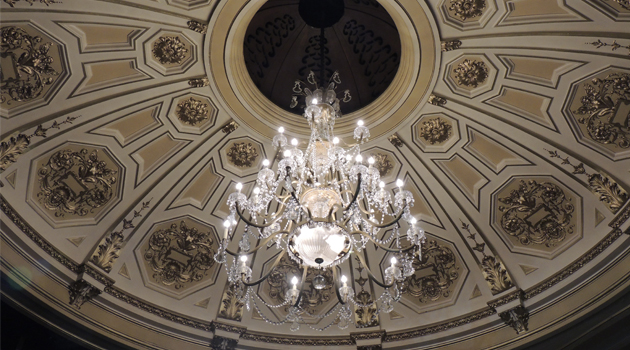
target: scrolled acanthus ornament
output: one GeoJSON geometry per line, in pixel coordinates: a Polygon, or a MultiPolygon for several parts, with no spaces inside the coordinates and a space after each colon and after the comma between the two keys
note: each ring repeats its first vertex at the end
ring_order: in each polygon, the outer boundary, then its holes
{"type": "Polygon", "coordinates": [[[630,114],[627,114],[627,108],[621,108],[630,105],[630,74],[626,73],[612,73],[601,79],[596,77],[589,83],[583,84],[584,95],[581,99],[581,106],[572,113],[587,116],[577,119],[578,123],[583,124],[590,138],[597,143],[612,145],[625,149],[630,147],[630,114]]]}
{"type": "Polygon", "coordinates": [[[441,118],[437,117],[437,118],[430,119],[422,122],[422,125],[420,129],[420,135],[423,139],[431,144],[431,145],[440,144],[446,141],[451,137],[452,133],[452,126],[441,118]]]}
{"type": "Polygon", "coordinates": [[[486,8],[487,7],[486,0],[451,0],[450,5],[448,9],[453,12],[453,14],[459,18],[464,21],[473,18],[481,16],[486,8]]]}
{"type": "Polygon", "coordinates": [[[86,149],[77,150],[66,149],[54,153],[44,165],[38,169],[38,179],[40,190],[37,196],[46,209],[56,212],[54,216],[63,217],[66,213],[78,216],[84,216],[105,205],[114,195],[113,186],[117,183],[116,170],[110,169],[107,163],[99,158],[97,149],[90,152],[86,149]]]}
{"type": "Polygon", "coordinates": [[[42,37],[29,35],[24,29],[13,26],[6,26],[0,30],[1,39],[0,52],[2,58],[8,57],[11,61],[7,68],[12,68],[11,72],[5,69],[1,72],[2,78],[0,85],[0,104],[33,100],[42,94],[46,85],[51,85],[59,74],[52,66],[54,60],[50,53],[53,43],[42,43],[42,37]]]}
{"type": "Polygon", "coordinates": [[[152,52],[154,57],[162,64],[178,64],[182,62],[186,56],[188,50],[178,37],[172,36],[162,36],[156,40],[153,44],[152,52]]]}
{"type": "Polygon", "coordinates": [[[488,69],[483,61],[477,61],[468,59],[464,59],[453,71],[454,75],[458,85],[462,85],[468,87],[472,87],[474,88],[483,83],[484,83],[487,78],[489,73],[488,69]]]}
{"type": "Polygon", "coordinates": [[[574,225],[571,220],[575,210],[574,205],[559,186],[550,182],[538,182],[534,180],[525,181],[521,180],[517,189],[512,190],[508,196],[499,198],[499,202],[504,203],[497,208],[503,213],[500,220],[501,227],[510,235],[518,238],[519,242],[524,245],[535,244],[543,244],[548,247],[554,246],[565,239],[566,235],[574,233],[574,225]]]}
{"type": "Polygon", "coordinates": [[[179,102],[177,105],[176,114],[179,120],[186,124],[194,126],[209,118],[208,117],[208,104],[191,97],[179,102]]]}

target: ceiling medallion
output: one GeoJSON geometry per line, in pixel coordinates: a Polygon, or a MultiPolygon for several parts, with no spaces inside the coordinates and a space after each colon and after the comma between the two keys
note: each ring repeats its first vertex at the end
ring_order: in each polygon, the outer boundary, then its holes
{"type": "MultiPolygon", "coordinates": [[[[412,262],[421,254],[421,245],[425,240],[424,231],[416,226],[416,219],[409,214],[415,200],[411,192],[403,190],[403,180],[397,180],[393,196],[386,188],[374,159],[370,157],[365,166],[360,147],[371,135],[360,119],[354,131],[355,144],[342,149],[340,139],[333,134],[334,121],[340,116],[339,102],[334,88],[341,82],[336,71],[325,86],[317,86],[314,72],[309,73],[307,83],[297,80],[293,89],[294,97],[304,96],[306,107],[303,115],[311,129],[311,135],[305,150],[299,149],[299,141],[294,138],[289,144],[282,127],[272,141],[281,156],[275,171],[270,160],[264,160],[251,196],[241,193],[242,184],[236,184],[237,191],[229,196],[230,213],[224,224],[225,228],[224,236],[214,260],[226,265],[229,281],[237,292],[239,298],[248,308],[252,303],[263,319],[272,324],[291,323],[291,331],[297,331],[306,318],[328,319],[328,325],[321,328],[309,327],[322,331],[336,323],[343,330],[353,321],[350,305],[376,309],[375,314],[392,311],[394,303],[400,299],[407,279],[415,273],[412,262]],[[252,288],[272,276],[285,255],[298,264],[301,271],[292,276],[285,273],[282,277],[291,282],[292,288],[279,298],[280,305],[271,305],[258,296],[252,288]],[[342,265],[351,255],[355,255],[371,280],[384,289],[381,296],[365,305],[355,294],[342,270],[342,265]],[[309,312],[308,298],[303,296],[307,290],[328,288],[331,282],[338,299],[336,306],[324,315],[314,315],[309,312]],[[260,279],[254,279],[247,258],[262,247],[275,246],[280,252],[274,263],[260,279]],[[362,255],[369,242],[389,256],[391,265],[383,270],[383,279],[379,279],[362,255]],[[287,307],[289,313],[279,323],[269,320],[259,306],[260,302],[271,308],[287,307]],[[227,250],[231,237],[240,237],[238,252],[227,250]],[[306,283],[309,268],[315,275],[309,288],[306,283]],[[241,221],[242,236],[232,235],[239,227],[241,221]],[[260,240],[260,245],[252,248],[249,241],[260,240]],[[314,90],[308,89],[307,84],[314,85],[314,90]],[[228,255],[232,256],[230,265],[228,255]]],[[[352,98],[345,91],[343,101],[352,98]]]]}

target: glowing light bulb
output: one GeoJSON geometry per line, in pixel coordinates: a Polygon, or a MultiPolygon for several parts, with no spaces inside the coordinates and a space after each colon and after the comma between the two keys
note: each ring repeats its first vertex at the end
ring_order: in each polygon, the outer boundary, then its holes
{"type": "Polygon", "coordinates": [[[248,260],[247,256],[243,255],[240,257],[240,261],[244,263],[248,260]]]}
{"type": "Polygon", "coordinates": [[[298,140],[295,138],[294,137],[291,141],[291,143],[293,146],[297,146],[298,144],[298,140]]]}
{"type": "Polygon", "coordinates": [[[260,188],[256,187],[253,189],[253,193],[256,195],[258,195],[260,192],[260,188]]]}
{"type": "Polygon", "coordinates": [[[279,127],[278,131],[279,133],[283,133],[285,131],[284,127],[279,127]]]}
{"type": "Polygon", "coordinates": [[[402,187],[404,183],[401,179],[397,179],[396,182],[396,186],[401,187],[402,187]]]}
{"type": "Polygon", "coordinates": [[[357,123],[358,126],[363,126],[364,124],[365,123],[361,120],[360,119],[357,123]]]}
{"type": "Polygon", "coordinates": [[[357,155],[355,158],[356,162],[361,163],[363,161],[363,157],[361,155],[357,155]]]}
{"type": "Polygon", "coordinates": [[[346,159],[348,162],[351,161],[352,157],[351,155],[346,155],[346,159]]]}
{"type": "Polygon", "coordinates": [[[268,159],[264,159],[262,163],[264,165],[262,166],[268,167],[270,165],[270,161],[268,159]]]}
{"type": "Polygon", "coordinates": [[[382,181],[379,182],[379,186],[382,190],[385,186],[385,183],[382,181]]]}
{"type": "Polygon", "coordinates": [[[339,139],[338,137],[334,137],[332,142],[334,143],[332,144],[336,144],[335,145],[339,143],[339,139]]]}
{"type": "Polygon", "coordinates": [[[411,224],[414,225],[417,223],[417,219],[414,217],[412,217],[410,221],[411,224]]]}
{"type": "Polygon", "coordinates": [[[369,157],[368,160],[369,165],[373,165],[375,163],[375,159],[373,157],[369,157]]]}
{"type": "Polygon", "coordinates": [[[225,220],[223,224],[225,228],[229,228],[231,226],[231,222],[229,220],[225,220]]]}
{"type": "Polygon", "coordinates": [[[298,281],[298,278],[295,276],[294,275],[291,281],[291,282],[294,286],[297,285],[298,281]]]}
{"type": "Polygon", "coordinates": [[[238,191],[241,191],[243,187],[242,183],[238,182],[240,183],[235,184],[237,185],[235,186],[238,191]]]}
{"type": "Polygon", "coordinates": [[[312,104],[317,104],[318,102],[317,98],[313,98],[312,100],[312,104]]]}
{"type": "Polygon", "coordinates": [[[284,157],[290,157],[291,155],[291,151],[289,150],[285,150],[283,153],[284,157]]]}
{"type": "Polygon", "coordinates": [[[397,262],[397,261],[396,257],[392,257],[390,261],[392,266],[394,266],[397,262]]]}
{"type": "Polygon", "coordinates": [[[341,282],[345,284],[347,281],[347,277],[344,275],[342,275],[341,280],[341,282]]]}

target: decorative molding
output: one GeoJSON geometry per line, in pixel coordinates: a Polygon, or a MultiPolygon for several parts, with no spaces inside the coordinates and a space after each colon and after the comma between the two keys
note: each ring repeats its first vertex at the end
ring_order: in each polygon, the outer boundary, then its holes
{"type": "Polygon", "coordinates": [[[257,85],[265,78],[266,69],[269,67],[270,57],[274,57],[278,48],[282,46],[283,42],[296,27],[295,19],[286,13],[283,17],[276,17],[273,21],[269,21],[250,32],[255,34],[248,35],[244,40],[244,57],[252,78],[257,85]]]}
{"type": "Polygon", "coordinates": [[[507,311],[503,312],[499,314],[500,318],[508,325],[512,327],[516,332],[518,334],[528,331],[529,313],[525,307],[520,305],[507,311]]]}
{"type": "Polygon", "coordinates": [[[229,162],[236,166],[240,168],[249,168],[253,166],[257,159],[259,155],[257,150],[252,143],[240,142],[236,142],[228,149],[226,154],[229,162]]]}
{"type": "Polygon", "coordinates": [[[491,301],[487,303],[488,306],[494,309],[498,308],[511,302],[518,299],[522,301],[523,300],[525,299],[524,291],[520,290],[522,289],[518,289],[514,291],[507,294],[503,296],[498,299],[491,301]]]}
{"type": "MultiPolygon", "coordinates": [[[[356,295],[356,300],[358,300],[360,304],[369,306],[361,307],[356,303],[354,312],[355,316],[355,322],[358,327],[369,327],[378,326],[380,322],[378,315],[376,304],[373,299],[371,293],[365,290],[365,284],[369,281],[368,278],[364,278],[362,274],[365,269],[361,263],[359,258],[355,256],[355,260],[358,266],[354,269],[358,272],[359,277],[353,280],[360,286],[361,290],[356,295]]],[[[360,333],[359,336],[367,334],[374,334],[372,333],[360,333]]]]}
{"type": "Polygon", "coordinates": [[[460,48],[462,43],[460,40],[451,40],[449,41],[442,41],[441,44],[441,51],[444,52],[452,51],[460,48]]]}
{"type": "Polygon", "coordinates": [[[221,304],[218,316],[226,319],[240,322],[242,318],[243,308],[244,304],[239,295],[239,291],[237,286],[228,283],[225,288],[221,302],[221,304]]]}
{"type": "Polygon", "coordinates": [[[327,338],[329,339],[321,338],[295,338],[271,336],[257,333],[246,333],[241,336],[241,339],[257,342],[278,344],[285,345],[308,346],[352,346],[356,344],[350,338],[327,338]]]}
{"type": "Polygon", "coordinates": [[[222,336],[214,335],[210,343],[210,348],[213,350],[235,350],[238,343],[238,339],[227,338],[222,336]]]}
{"type": "Polygon", "coordinates": [[[388,139],[392,145],[393,145],[397,148],[401,148],[403,145],[403,143],[397,133],[394,134],[388,137],[388,139]]]}
{"type": "MultiPolygon", "coordinates": [[[[61,1],[51,0],[38,0],[40,1],[39,2],[47,5],[48,6],[51,4],[58,3],[62,3],[61,1]]],[[[21,1],[19,0],[2,0],[6,3],[11,7],[14,7],[15,3],[21,1]]],[[[32,6],[37,0],[24,0],[27,2],[32,6]]]]}
{"type": "Polygon", "coordinates": [[[72,117],[68,116],[64,121],[60,122],[55,121],[48,127],[43,127],[41,124],[37,126],[36,130],[31,135],[19,134],[15,137],[11,137],[6,141],[0,142],[0,174],[9,166],[17,161],[19,157],[27,151],[30,144],[30,140],[34,137],[47,137],[46,132],[51,129],[61,129],[61,125],[70,124],[79,117],[72,117]]]}
{"type": "Polygon", "coordinates": [[[460,275],[458,271],[460,268],[456,260],[456,254],[447,246],[438,244],[435,240],[429,240],[422,245],[421,254],[415,255],[411,262],[416,273],[412,275],[403,282],[401,289],[403,294],[407,294],[414,298],[421,303],[435,302],[443,298],[448,298],[453,291],[453,286],[460,275]]]}
{"type": "Polygon", "coordinates": [[[358,340],[384,339],[386,333],[385,329],[380,331],[369,332],[357,333],[351,333],[350,336],[351,339],[356,342],[358,340]]]}
{"type": "Polygon", "coordinates": [[[439,117],[423,120],[418,130],[419,132],[419,136],[421,137],[431,145],[442,144],[447,141],[453,135],[452,131],[453,127],[450,123],[439,117]]]}
{"type": "Polygon", "coordinates": [[[448,9],[453,12],[453,14],[459,18],[464,21],[473,18],[482,16],[486,7],[486,0],[450,0],[450,5],[448,9]]]}
{"type": "Polygon", "coordinates": [[[210,85],[209,79],[204,77],[205,78],[200,78],[190,79],[188,82],[188,84],[192,87],[196,88],[208,86],[210,85]]]}
{"type": "MultiPolygon", "coordinates": [[[[13,67],[13,71],[3,71],[3,80],[0,91],[0,103],[9,105],[13,102],[20,102],[33,100],[37,98],[43,93],[45,85],[51,85],[60,74],[51,65],[55,60],[49,53],[54,44],[50,42],[42,43],[42,37],[29,35],[24,29],[13,26],[1,27],[0,33],[3,44],[1,48],[2,57],[8,57],[13,67]]],[[[5,1],[13,7],[13,3],[5,1]]]]}
{"type": "Polygon", "coordinates": [[[194,126],[199,124],[209,118],[209,114],[208,109],[209,105],[203,102],[192,97],[179,102],[176,109],[175,113],[177,117],[182,123],[194,126]]]}
{"type": "Polygon", "coordinates": [[[381,177],[385,177],[394,169],[394,165],[389,158],[387,154],[379,153],[370,153],[370,156],[374,158],[375,161],[374,166],[378,170],[381,177]]]}
{"type": "Polygon", "coordinates": [[[482,273],[491,290],[493,295],[495,295],[507,290],[514,285],[509,274],[502,261],[495,255],[487,255],[485,252],[485,243],[481,243],[477,242],[476,233],[472,233],[470,229],[470,225],[462,221],[461,229],[465,230],[468,234],[467,238],[473,241],[475,245],[472,249],[482,254],[482,259],[481,263],[482,273]]]}
{"type": "Polygon", "coordinates": [[[447,101],[445,98],[437,96],[433,94],[432,93],[429,97],[428,102],[429,103],[433,105],[441,107],[446,105],[447,101]]]}
{"type": "Polygon", "coordinates": [[[220,330],[231,333],[235,333],[240,335],[244,334],[247,330],[247,328],[224,323],[215,320],[212,324],[213,324],[214,330],[220,330]]]}
{"type": "Polygon", "coordinates": [[[113,232],[102,240],[101,243],[91,257],[90,260],[92,262],[100,268],[109,273],[111,270],[116,260],[119,256],[124,240],[123,232],[134,227],[133,221],[137,218],[142,216],[141,212],[148,208],[151,201],[151,199],[146,202],[142,202],[140,210],[134,210],[133,217],[129,220],[123,218],[123,226],[121,230],[113,232]]]}
{"type": "Polygon", "coordinates": [[[234,121],[230,121],[228,124],[224,125],[221,129],[222,132],[226,134],[229,134],[236,130],[239,126],[239,124],[234,121]]]}
{"type": "Polygon", "coordinates": [[[619,214],[618,212],[617,216],[610,222],[609,227],[612,227],[614,229],[619,229],[621,225],[627,221],[630,217],[630,205],[626,205],[624,210],[623,208],[619,214]]]}
{"type": "Polygon", "coordinates": [[[205,34],[207,33],[208,25],[194,20],[189,20],[187,23],[189,29],[199,33],[201,34],[205,34]]]}
{"type": "Polygon", "coordinates": [[[54,212],[55,217],[63,217],[67,214],[79,216],[85,216],[109,202],[114,196],[114,186],[118,181],[116,175],[118,170],[110,169],[107,163],[98,157],[98,149],[90,151],[83,147],[79,152],[71,149],[60,150],[51,155],[46,163],[37,170],[38,180],[40,190],[36,195],[45,208],[54,212]]]}
{"type": "Polygon", "coordinates": [[[114,280],[104,275],[92,267],[88,265],[82,263],[79,267],[79,271],[86,274],[105,286],[112,286],[115,282],[114,280]]]}
{"type": "Polygon", "coordinates": [[[544,149],[549,153],[551,158],[558,158],[562,160],[561,165],[567,165],[573,168],[572,175],[585,175],[588,180],[588,187],[609,210],[614,213],[618,212],[621,207],[628,201],[628,192],[620,186],[620,185],[607,175],[603,173],[595,173],[591,174],[587,172],[583,163],[581,162],[577,165],[572,164],[569,157],[563,158],[558,154],[558,151],[552,151],[544,149]]]}
{"type": "Polygon", "coordinates": [[[483,61],[479,61],[468,59],[464,59],[453,71],[455,80],[458,85],[463,86],[475,88],[479,85],[485,82],[489,75],[489,71],[486,65],[483,61]]]}
{"type": "Polygon", "coordinates": [[[69,285],[69,303],[78,309],[80,309],[83,304],[91,300],[95,297],[102,293],[101,291],[84,280],[80,279],[73,282],[69,285]]]}
{"type": "Polygon", "coordinates": [[[153,43],[152,53],[154,57],[162,64],[181,64],[189,51],[177,36],[162,36],[153,43]]]}

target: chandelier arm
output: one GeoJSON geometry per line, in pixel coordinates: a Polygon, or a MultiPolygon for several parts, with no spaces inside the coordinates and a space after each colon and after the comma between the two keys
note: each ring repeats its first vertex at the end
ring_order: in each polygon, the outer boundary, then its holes
{"type": "Polygon", "coordinates": [[[268,272],[263,276],[259,279],[253,282],[249,282],[243,281],[242,282],[244,285],[249,287],[254,286],[259,284],[268,278],[275,268],[279,263],[281,259],[286,253],[286,249],[284,250],[283,250],[281,254],[279,254],[268,272]]]}
{"type": "Polygon", "coordinates": [[[341,295],[339,291],[339,287],[338,274],[337,270],[341,268],[338,266],[336,266],[332,268],[334,284],[335,284],[335,289],[336,295],[340,304],[344,305],[347,303],[343,301],[341,295]]]}
{"type": "Polygon", "coordinates": [[[360,192],[361,186],[361,180],[362,178],[360,173],[359,172],[355,193],[352,199],[348,205],[344,209],[344,211],[349,209],[356,200],[360,192]]]}
{"type": "Polygon", "coordinates": [[[290,232],[284,231],[279,231],[275,233],[264,239],[259,245],[254,248],[249,250],[249,251],[241,253],[232,252],[232,251],[226,249],[227,253],[233,256],[242,255],[250,255],[254,253],[261,248],[267,244],[271,239],[280,234],[287,234],[290,232]]]}
{"type": "Polygon", "coordinates": [[[355,230],[355,231],[350,232],[349,235],[353,235],[358,234],[365,236],[370,239],[374,245],[388,252],[396,253],[400,253],[409,251],[416,247],[413,245],[407,248],[401,249],[395,249],[389,248],[381,244],[376,242],[369,234],[363,231],[359,230],[355,230]]]}
{"type": "Polygon", "coordinates": [[[376,277],[371,271],[363,258],[361,254],[355,254],[358,258],[365,269],[367,273],[369,278],[378,285],[386,289],[391,287],[395,284],[395,280],[394,282],[393,280],[391,284],[386,284],[379,281],[376,277]]]}
{"type": "Polygon", "coordinates": [[[302,297],[306,283],[306,279],[308,270],[308,266],[304,265],[301,266],[303,266],[302,281],[300,289],[300,293],[297,299],[295,304],[292,306],[298,307],[302,297]]]}
{"type": "Polygon", "coordinates": [[[282,199],[283,200],[279,201],[280,206],[277,211],[270,215],[259,215],[258,218],[260,218],[264,220],[272,220],[284,211],[284,209],[286,206],[286,201],[287,201],[289,197],[288,195],[283,198],[281,197],[277,197],[282,199]]]}
{"type": "Polygon", "coordinates": [[[404,210],[402,210],[398,216],[396,218],[389,222],[384,224],[379,224],[372,221],[368,219],[363,219],[365,220],[371,225],[374,227],[381,228],[383,228],[391,226],[395,224],[401,219],[404,214],[404,210]]]}
{"type": "Polygon", "coordinates": [[[244,217],[237,205],[236,207],[236,211],[239,216],[247,225],[263,229],[270,226],[281,219],[281,217],[279,217],[270,222],[266,224],[257,224],[252,222],[244,217]]]}

